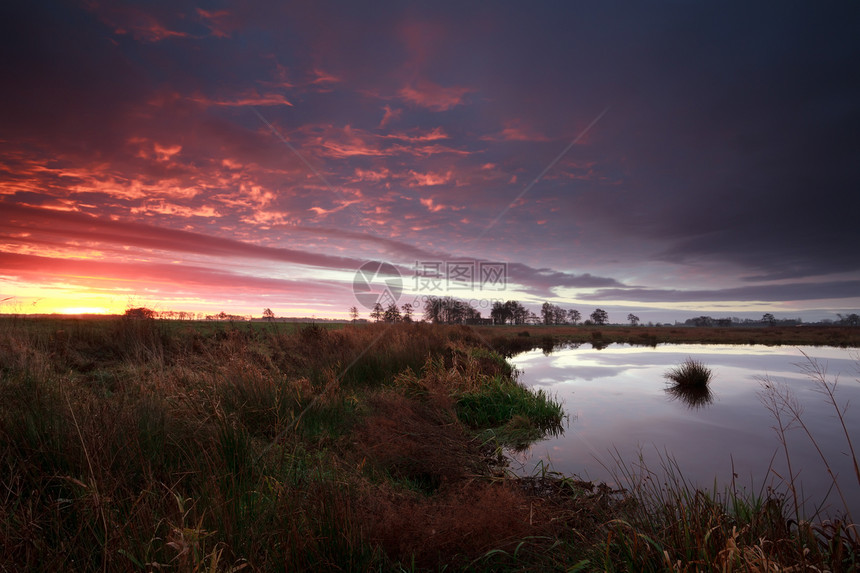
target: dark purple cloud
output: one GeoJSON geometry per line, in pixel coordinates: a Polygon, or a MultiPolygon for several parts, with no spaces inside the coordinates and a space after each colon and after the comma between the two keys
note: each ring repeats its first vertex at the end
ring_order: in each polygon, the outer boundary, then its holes
{"type": "Polygon", "coordinates": [[[804,283],[793,283],[706,290],[654,289],[633,288],[629,289],[599,289],[593,293],[580,295],[581,299],[592,301],[609,300],[629,300],[647,302],[690,302],[713,301],[801,301],[825,299],[854,299],[860,291],[860,281],[856,280],[804,283]]]}

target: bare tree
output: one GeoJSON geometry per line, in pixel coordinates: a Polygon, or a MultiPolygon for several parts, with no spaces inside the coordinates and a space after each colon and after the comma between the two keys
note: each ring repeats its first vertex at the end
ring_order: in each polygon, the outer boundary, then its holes
{"type": "Polygon", "coordinates": [[[574,309],[570,309],[568,312],[568,320],[575,326],[581,319],[581,314],[578,310],[574,309]]]}
{"type": "Polygon", "coordinates": [[[349,310],[350,320],[354,323],[358,320],[359,316],[359,312],[356,306],[352,306],[349,310]]]}
{"type": "Polygon", "coordinates": [[[265,308],[262,314],[262,319],[263,317],[266,321],[271,322],[276,318],[274,312],[269,308],[265,308]]]}
{"type": "Polygon", "coordinates": [[[627,315],[627,320],[630,322],[631,326],[638,326],[638,325],[640,321],[639,317],[631,313],[627,315]]]}

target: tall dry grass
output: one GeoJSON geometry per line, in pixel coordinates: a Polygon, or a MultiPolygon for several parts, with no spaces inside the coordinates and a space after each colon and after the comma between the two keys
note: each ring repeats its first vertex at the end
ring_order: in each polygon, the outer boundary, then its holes
{"type": "MultiPolygon", "coordinates": [[[[781,509],[765,496],[749,499],[730,494],[719,496],[678,488],[649,505],[640,498],[567,478],[542,477],[540,486],[506,478],[467,415],[457,409],[463,398],[514,391],[511,367],[482,343],[487,337],[470,328],[427,325],[372,325],[329,329],[313,326],[187,324],[162,321],[0,321],[0,570],[74,571],[435,570],[512,570],[695,569],[710,559],[727,570],[769,570],[792,562],[844,570],[856,561],[855,533],[843,522],[799,527],[777,517],[781,509]],[[810,552],[797,553],[804,542],[810,552]]],[[[494,407],[479,405],[473,413],[490,414],[494,407]]],[[[524,413],[514,424],[530,425],[524,413]]]]}
{"type": "MultiPolygon", "coordinates": [[[[436,492],[446,480],[457,482],[487,470],[470,431],[456,418],[453,399],[433,401],[407,394],[396,378],[404,372],[424,372],[430,356],[475,387],[474,377],[509,367],[494,354],[464,349],[481,341],[467,328],[416,325],[348,327],[331,331],[311,324],[297,329],[215,327],[147,320],[19,322],[0,326],[0,570],[78,571],[282,569],[381,569],[410,558],[409,547],[424,560],[445,556],[407,543],[395,558],[388,555],[391,521],[370,519],[364,510],[390,495],[378,492],[381,485],[398,500],[408,491],[436,492]],[[447,459],[458,459],[459,471],[438,473],[447,459]],[[365,451],[364,460],[356,460],[353,451],[365,451]],[[423,430],[422,439],[408,437],[423,430]]],[[[422,543],[442,551],[485,551],[482,544],[422,543]]],[[[408,516],[408,505],[391,504],[390,519],[408,516]]]]}

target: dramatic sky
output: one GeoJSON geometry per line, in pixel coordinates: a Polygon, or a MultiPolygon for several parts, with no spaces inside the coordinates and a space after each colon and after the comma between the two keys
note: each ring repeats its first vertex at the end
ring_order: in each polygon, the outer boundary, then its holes
{"type": "MultiPolygon", "coordinates": [[[[598,306],[619,322],[631,311],[647,322],[701,315],[826,318],[860,309],[860,5],[855,2],[759,3],[737,2],[212,2],[201,5],[172,0],[131,3],[84,0],[77,2],[4,2],[0,12],[0,292],[3,312],[121,312],[130,304],[166,310],[260,315],[267,306],[280,316],[344,317],[356,303],[353,282],[365,261],[387,261],[402,275],[401,304],[431,293],[465,298],[485,313],[489,300],[516,299],[536,309],[544,300],[588,314],[598,306]],[[481,281],[480,271],[505,265],[505,283],[481,281]],[[474,270],[474,288],[464,289],[462,279],[474,270]],[[442,281],[428,280],[428,270],[439,268],[442,281]]],[[[375,289],[381,278],[362,274],[375,289]]]]}

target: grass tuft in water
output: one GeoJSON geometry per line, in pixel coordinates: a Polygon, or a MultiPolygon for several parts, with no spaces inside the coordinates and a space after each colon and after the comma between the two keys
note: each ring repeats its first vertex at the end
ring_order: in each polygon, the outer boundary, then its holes
{"type": "Polygon", "coordinates": [[[691,387],[706,387],[712,379],[712,371],[701,362],[689,357],[682,363],[667,372],[664,377],[669,380],[680,386],[691,387]]]}

